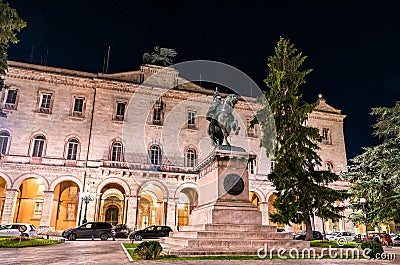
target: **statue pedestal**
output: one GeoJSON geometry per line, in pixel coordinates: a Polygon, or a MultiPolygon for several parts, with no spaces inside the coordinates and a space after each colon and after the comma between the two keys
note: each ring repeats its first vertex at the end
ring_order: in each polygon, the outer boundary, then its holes
{"type": "Polygon", "coordinates": [[[249,155],[243,149],[235,147],[231,148],[222,146],[214,151],[195,168],[199,171],[199,178],[197,182],[199,186],[199,200],[198,207],[193,210],[190,216],[189,226],[180,227],[179,231],[171,232],[169,237],[161,238],[160,242],[163,246],[163,254],[185,256],[208,255],[257,255],[257,250],[267,244],[268,248],[301,248],[309,247],[309,242],[292,240],[292,235],[288,233],[278,233],[275,226],[262,225],[262,213],[258,211],[258,207],[252,204],[249,199],[249,186],[247,166],[249,155]]]}

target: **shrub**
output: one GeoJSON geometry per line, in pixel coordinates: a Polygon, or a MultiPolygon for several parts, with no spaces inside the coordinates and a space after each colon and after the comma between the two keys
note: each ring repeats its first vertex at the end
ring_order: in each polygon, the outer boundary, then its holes
{"type": "Polygon", "coordinates": [[[146,260],[150,260],[150,259],[154,260],[158,257],[162,250],[162,247],[160,243],[156,241],[144,241],[137,246],[135,251],[136,251],[139,257],[146,260]]]}
{"type": "Polygon", "coordinates": [[[381,254],[384,252],[381,244],[373,241],[366,241],[361,244],[361,248],[365,251],[365,254],[371,258],[376,258],[376,256],[379,252],[381,254]],[[369,253],[367,250],[365,249],[369,249],[369,253]]]}

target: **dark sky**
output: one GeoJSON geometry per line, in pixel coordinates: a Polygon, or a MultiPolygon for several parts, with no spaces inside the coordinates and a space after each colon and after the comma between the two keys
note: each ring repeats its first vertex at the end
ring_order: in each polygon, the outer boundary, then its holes
{"type": "Polygon", "coordinates": [[[44,64],[48,49],[47,65],[90,72],[102,72],[104,56],[109,45],[111,49],[109,72],[138,70],[143,53],[151,51],[153,46],[173,48],[178,52],[176,62],[199,59],[219,61],[240,69],[251,77],[263,89],[267,88],[262,81],[266,76],[266,60],[274,51],[274,47],[280,36],[289,38],[303,54],[308,56],[305,67],[315,69],[307,78],[307,83],[300,88],[307,101],[315,101],[321,92],[329,104],[342,110],[347,116],[345,120],[345,134],[348,159],[360,153],[361,147],[375,144],[379,141],[371,136],[373,120],[369,115],[371,107],[382,106],[393,106],[400,97],[400,16],[396,2],[374,1],[320,1],[316,0],[300,1],[216,1],[144,0],[140,1],[122,0],[103,1],[99,0],[36,0],[10,1],[10,5],[15,8],[28,25],[19,35],[20,43],[9,48],[9,59],[18,61],[44,64]],[[33,58],[31,53],[34,44],[33,58]]]}

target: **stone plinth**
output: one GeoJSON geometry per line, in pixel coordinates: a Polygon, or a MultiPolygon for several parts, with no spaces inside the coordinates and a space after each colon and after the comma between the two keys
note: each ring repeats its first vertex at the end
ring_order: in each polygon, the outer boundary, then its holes
{"type": "Polygon", "coordinates": [[[225,147],[213,151],[197,168],[201,174],[198,181],[199,187],[199,206],[193,210],[190,217],[189,226],[180,227],[180,231],[171,232],[169,237],[159,240],[163,247],[163,254],[185,256],[208,255],[256,255],[258,249],[267,246],[271,248],[296,248],[301,249],[309,246],[309,242],[292,240],[292,234],[278,233],[275,226],[262,225],[262,216],[258,208],[249,201],[249,189],[247,165],[249,155],[242,149],[237,148],[230,150],[225,147]]]}

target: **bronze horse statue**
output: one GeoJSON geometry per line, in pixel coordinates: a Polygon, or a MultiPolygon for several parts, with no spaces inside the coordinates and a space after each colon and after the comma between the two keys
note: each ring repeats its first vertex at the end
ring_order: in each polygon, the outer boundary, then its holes
{"type": "Polygon", "coordinates": [[[214,102],[211,106],[205,118],[210,122],[208,129],[208,133],[212,141],[212,146],[216,147],[221,145],[230,146],[230,144],[227,139],[232,129],[236,136],[238,135],[240,128],[237,121],[233,115],[233,109],[238,100],[237,96],[232,94],[227,96],[223,103],[221,102],[221,98],[218,93],[214,95],[214,102]]]}

